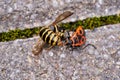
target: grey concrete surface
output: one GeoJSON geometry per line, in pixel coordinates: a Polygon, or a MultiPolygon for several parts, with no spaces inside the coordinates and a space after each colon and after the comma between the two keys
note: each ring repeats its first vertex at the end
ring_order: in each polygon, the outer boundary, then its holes
{"type": "Polygon", "coordinates": [[[116,14],[120,13],[120,0],[0,0],[0,32],[4,32],[18,28],[22,29],[29,28],[33,28],[33,27],[46,25],[50,23],[60,14],[67,10],[73,11],[74,13],[75,14],[68,19],[62,22],[74,21],[80,19],[82,20],[83,19],[90,17],[98,16],[102,16],[116,14]]]}
{"type": "Polygon", "coordinates": [[[70,50],[63,48],[65,47],[55,47],[48,51],[44,49],[41,55],[36,56],[32,55],[31,50],[33,46],[33,44],[37,41],[38,37],[31,38],[25,39],[18,39],[14,41],[4,42],[0,42],[0,80],[120,80],[120,24],[115,24],[117,25],[111,25],[103,26],[99,28],[96,28],[94,31],[86,30],[86,34],[87,40],[86,44],[90,43],[95,45],[98,49],[95,49],[91,46],[89,46],[83,50],[77,49],[79,50],[69,51],[70,50]]]}
{"type": "MultiPolygon", "coordinates": [[[[91,46],[89,46],[83,50],[77,49],[79,50],[69,51],[71,50],[64,48],[66,47],[55,47],[48,51],[44,49],[41,55],[35,56],[33,55],[31,51],[34,43],[38,40],[38,37],[36,37],[25,39],[18,39],[14,41],[4,42],[0,42],[0,80],[120,80],[120,24],[117,24],[113,25],[108,25],[97,28],[94,31],[86,30],[86,34],[87,40],[86,44],[90,43],[95,45],[98,49],[95,49],[91,46]]],[[[76,20],[81,19],[81,20],[89,17],[100,16],[111,15],[120,13],[120,0],[0,0],[0,32],[4,32],[18,28],[22,29],[29,28],[33,28],[33,27],[46,25],[50,23],[60,14],[67,10],[73,11],[74,13],[72,16],[64,21],[63,22],[75,21],[76,20]]]]}

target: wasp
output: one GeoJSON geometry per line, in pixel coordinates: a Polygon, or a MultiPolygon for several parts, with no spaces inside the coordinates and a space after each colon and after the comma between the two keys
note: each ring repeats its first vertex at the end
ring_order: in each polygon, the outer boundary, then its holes
{"type": "Polygon", "coordinates": [[[50,46],[48,49],[48,50],[57,45],[58,46],[62,46],[63,45],[62,38],[64,38],[64,30],[60,28],[62,27],[57,26],[59,25],[57,24],[73,14],[73,12],[69,11],[67,11],[61,14],[56,18],[54,22],[51,22],[53,23],[45,27],[40,27],[40,29],[39,33],[40,39],[36,42],[35,46],[33,46],[32,52],[34,53],[32,54],[38,55],[41,51],[42,53],[43,47],[46,45],[44,44],[49,44],[50,46]]]}
{"type": "Polygon", "coordinates": [[[71,36],[70,35],[68,31],[67,34],[68,32],[68,36],[65,43],[67,47],[68,47],[72,48],[72,50],[78,47],[81,47],[83,49],[87,47],[89,45],[93,46],[96,50],[96,47],[92,44],[88,44],[83,47],[82,47],[85,43],[86,41],[85,32],[83,28],[81,27],[83,26],[79,26],[76,30],[76,32],[75,30],[71,36]]]}

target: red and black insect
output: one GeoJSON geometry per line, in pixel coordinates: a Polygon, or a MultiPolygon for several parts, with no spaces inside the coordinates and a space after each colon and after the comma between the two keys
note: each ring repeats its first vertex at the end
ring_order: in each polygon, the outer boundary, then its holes
{"type": "Polygon", "coordinates": [[[76,30],[77,31],[73,32],[74,33],[70,36],[68,32],[68,36],[69,35],[66,41],[66,44],[69,48],[70,46],[73,50],[74,49],[78,47],[81,47],[83,49],[89,45],[93,46],[96,50],[96,47],[95,46],[91,44],[87,44],[86,46],[82,47],[85,43],[86,41],[85,32],[83,28],[81,27],[83,26],[79,26],[76,30]]]}

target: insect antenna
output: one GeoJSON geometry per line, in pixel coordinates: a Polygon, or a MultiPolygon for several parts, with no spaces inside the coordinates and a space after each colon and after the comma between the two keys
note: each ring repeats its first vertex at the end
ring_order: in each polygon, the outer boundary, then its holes
{"type": "Polygon", "coordinates": [[[86,45],[81,49],[85,49],[87,46],[91,46],[95,48],[93,49],[97,49],[97,47],[92,44],[88,44],[86,45]]]}

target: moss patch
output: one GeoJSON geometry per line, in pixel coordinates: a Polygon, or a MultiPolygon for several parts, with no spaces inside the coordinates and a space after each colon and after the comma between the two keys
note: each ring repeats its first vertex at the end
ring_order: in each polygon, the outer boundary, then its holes
{"type": "Polygon", "coordinates": [[[77,28],[79,25],[83,26],[84,29],[92,29],[105,25],[111,24],[115,24],[120,23],[120,16],[118,15],[112,15],[108,16],[98,17],[88,18],[83,20],[79,20],[75,22],[63,23],[60,25],[63,26],[67,29],[73,30],[77,28]]]}
{"type": "Polygon", "coordinates": [[[38,34],[39,32],[39,27],[37,27],[35,28],[22,30],[18,29],[14,30],[9,30],[11,31],[7,32],[0,33],[0,42],[9,41],[17,39],[23,39],[33,37],[33,36],[38,34]]]}
{"type": "MultiPolygon", "coordinates": [[[[84,29],[92,29],[105,25],[111,24],[115,24],[120,23],[120,15],[111,15],[109,16],[98,17],[88,18],[83,20],[79,20],[75,22],[61,23],[60,26],[64,27],[66,29],[72,30],[76,29],[79,25],[83,26],[84,29]]],[[[33,36],[38,34],[39,32],[39,27],[37,27],[35,28],[22,30],[18,29],[14,30],[9,30],[11,31],[7,32],[0,33],[0,42],[9,41],[17,39],[21,39],[33,37],[33,36]]]]}

